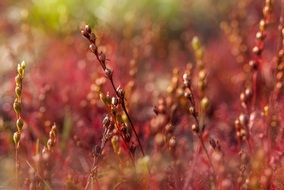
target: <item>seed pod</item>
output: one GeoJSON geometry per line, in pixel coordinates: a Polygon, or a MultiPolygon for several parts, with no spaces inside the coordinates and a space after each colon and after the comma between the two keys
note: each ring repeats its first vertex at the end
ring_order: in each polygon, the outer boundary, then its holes
{"type": "Polygon", "coordinates": [[[206,72],[203,68],[201,71],[200,70],[198,75],[200,80],[202,80],[202,81],[206,79],[206,72]]]}
{"type": "Polygon", "coordinates": [[[241,125],[243,126],[247,126],[249,121],[248,116],[244,114],[240,114],[239,119],[241,125]]]}
{"type": "Polygon", "coordinates": [[[191,44],[194,51],[195,49],[195,51],[201,48],[201,44],[198,37],[196,36],[194,36],[192,40],[192,43],[191,44]]]}
{"type": "Polygon", "coordinates": [[[18,131],[22,131],[22,130],[24,123],[22,119],[20,118],[18,118],[16,124],[18,131]]]}
{"type": "Polygon", "coordinates": [[[118,143],[119,139],[117,135],[114,135],[111,139],[112,146],[115,153],[118,154],[119,154],[120,150],[119,152],[119,144],[118,143]]]}
{"type": "Polygon", "coordinates": [[[99,56],[99,60],[104,63],[105,63],[106,59],[106,55],[103,53],[102,52],[99,56]]]}
{"type": "Polygon", "coordinates": [[[97,54],[98,53],[98,49],[96,45],[92,43],[92,44],[89,45],[89,48],[92,53],[97,54]]]}
{"type": "Polygon", "coordinates": [[[16,99],[15,100],[13,106],[15,112],[19,115],[21,112],[21,106],[20,102],[16,99]]]}
{"type": "Polygon", "coordinates": [[[173,136],[172,136],[169,141],[169,147],[171,148],[175,148],[176,144],[176,138],[173,136]]]}
{"type": "Polygon", "coordinates": [[[103,103],[107,105],[109,103],[107,97],[102,93],[99,94],[100,99],[103,103]]]}
{"type": "Polygon", "coordinates": [[[189,74],[188,73],[184,73],[183,76],[183,82],[186,87],[189,87],[190,85],[191,80],[189,74]]]}
{"type": "Polygon", "coordinates": [[[112,70],[108,68],[105,68],[105,71],[104,69],[106,77],[110,79],[112,78],[112,70]]]}
{"type": "Polygon", "coordinates": [[[252,50],[252,52],[259,56],[260,54],[261,56],[262,50],[260,47],[256,46],[254,46],[252,50]]]}
{"type": "Polygon", "coordinates": [[[258,63],[254,60],[250,60],[249,62],[249,66],[250,66],[252,70],[257,70],[258,66],[258,63]]]}
{"type": "Polygon", "coordinates": [[[246,88],[245,91],[246,98],[249,99],[252,97],[252,90],[250,88],[246,88]]]}
{"type": "Polygon", "coordinates": [[[103,120],[103,122],[102,122],[104,127],[106,127],[110,125],[111,121],[108,115],[106,115],[103,120]]]}
{"type": "Polygon", "coordinates": [[[15,91],[17,98],[20,98],[22,90],[22,88],[18,86],[16,86],[15,91]]]}
{"type": "Polygon", "coordinates": [[[169,123],[169,125],[168,123],[165,127],[166,132],[170,133],[173,132],[174,128],[174,126],[173,125],[169,123]]]}
{"type": "Polygon", "coordinates": [[[190,106],[189,109],[190,114],[194,115],[195,113],[195,108],[192,106],[190,106]]]}
{"type": "Polygon", "coordinates": [[[234,123],[235,125],[235,127],[238,131],[241,127],[239,119],[236,119],[234,123]]]}
{"type": "Polygon", "coordinates": [[[50,150],[51,150],[51,148],[55,145],[55,141],[51,140],[53,139],[48,139],[47,144],[47,149],[50,150]]]}
{"type": "Polygon", "coordinates": [[[119,86],[116,90],[119,96],[119,97],[123,99],[125,95],[125,94],[124,90],[120,87],[119,86]]]}
{"type": "Polygon", "coordinates": [[[256,39],[260,40],[264,40],[266,36],[263,32],[258,31],[256,34],[256,39]]]}
{"type": "Polygon", "coordinates": [[[201,108],[203,111],[207,111],[209,106],[209,99],[207,97],[203,97],[201,101],[201,108]]]}
{"type": "Polygon", "coordinates": [[[199,131],[199,129],[197,125],[196,124],[192,124],[192,131],[196,133],[200,132],[199,131]]]}
{"type": "Polygon", "coordinates": [[[22,83],[22,77],[19,75],[18,74],[15,78],[16,86],[20,86],[22,83]]]}
{"type": "Polygon", "coordinates": [[[259,23],[259,29],[260,31],[264,31],[266,29],[267,23],[262,19],[259,23]]]}
{"type": "Polygon", "coordinates": [[[118,104],[118,98],[116,97],[112,97],[111,102],[111,103],[113,106],[117,106],[118,104]]]}
{"type": "Polygon", "coordinates": [[[89,25],[85,25],[84,29],[87,33],[91,33],[92,32],[90,26],[89,25]]]}
{"type": "Polygon", "coordinates": [[[21,133],[18,131],[14,133],[13,136],[13,140],[17,147],[19,146],[20,139],[21,137],[21,133]]]}
{"type": "Polygon", "coordinates": [[[85,38],[89,39],[89,34],[84,28],[83,30],[82,28],[81,33],[85,38]]]}

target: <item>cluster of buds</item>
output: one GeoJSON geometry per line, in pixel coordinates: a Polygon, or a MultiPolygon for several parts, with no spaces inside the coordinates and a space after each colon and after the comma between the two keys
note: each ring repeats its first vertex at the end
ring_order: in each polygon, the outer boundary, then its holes
{"type": "Polygon", "coordinates": [[[248,116],[242,113],[243,114],[240,114],[238,118],[235,121],[235,126],[237,138],[241,141],[245,141],[246,140],[248,136],[247,132],[249,121],[248,116]]]}
{"type": "Polygon", "coordinates": [[[174,70],[173,68],[172,76],[170,84],[167,89],[167,92],[170,94],[175,94],[177,92],[179,85],[179,71],[176,67],[174,70]]]}
{"type": "Polygon", "coordinates": [[[127,95],[127,97],[132,97],[131,94],[132,96],[134,89],[135,91],[135,79],[137,75],[138,67],[136,59],[137,59],[138,54],[137,49],[134,49],[133,52],[133,57],[130,61],[130,67],[129,72],[130,80],[127,82],[125,90],[127,95]]]}
{"type": "Polygon", "coordinates": [[[256,58],[252,60],[249,61],[249,65],[253,71],[256,71],[261,60],[263,50],[264,46],[264,41],[266,37],[266,30],[267,26],[269,23],[271,18],[272,8],[272,0],[266,0],[265,3],[265,5],[263,9],[263,19],[260,20],[258,30],[256,34],[256,45],[252,48],[252,52],[254,53],[256,58]]]}
{"type": "MultiPolygon", "coordinates": [[[[180,82],[179,77],[180,72],[178,68],[174,68],[172,74],[171,80],[170,83],[167,88],[167,93],[165,97],[160,97],[158,100],[158,104],[154,107],[154,111],[156,115],[151,121],[151,124],[152,132],[155,133],[155,141],[158,146],[161,146],[166,145],[172,152],[174,155],[174,151],[177,144],[177,142],[176,138],[174,134],[176,122],[174,122],[175,118],[174,119],[175,115],[178,105],[182,105],[184,99],[183,96],[183,87],[180,82]]],[[[192,67],[188,67],[189,70],[192,67]]]]}
{"type": "Polygon", "coordinates": [[[245,91],[240,94],[240,98],[241,104],[244,109],[247,109],[249,104],[251,103],[252,96],[252,92],[250,88],[246,88],[245,91]]]}
{"type": "Polygon", "coordinates": [[[101,94],[103,90],[103,87],[106,81],[104,77],[102,77],[95,79],[92,83],[90,87],[90,92],[88,93],[87,98],[88,102],[92,105],[96,105],[97,103],[97,101],[99,97],[103,97],[103,94],[101,94]]]}
{"type": "Polygon", "coordinates": [[[17,75],[15,78],[16,87],[15,88],[16,97],[14,101],[13,107],[15,112],[17,116],[16,127],[17,127],[17,131],[14,133],[13,138],[15,144],[18,149],[19,145],[19,144],[21,136],[22,130],[24,123],[21,116],[22,112],[21,108],[22,102],[22,84],[24,76],[25,69],[26,65],[24,61],[20,64],[18,64],[17,69],[17,75]]]}
{"type": "Polygon", "coordinates": [[[241,0],[236,2],[236,6],[232,11],[230,15],[230,20],[227,22],[221,22],[220,26],[221,28],[224,32],[227,38],[230,43],[232,48],[231,51],[234,56],[235,56],[237,63],[242,64],[246,61],[246,58],[248,54],[248,48],[246,44],[245,25],[247,18],[246,8],[248,7],[249,1],[245,0],[241,0]]]}
{"type": "Polygon", "coordinates": [[[47,142],[46,147],[48,151],[51,151],[54,146],[55,146],[56,142],[56,126],[54,123],[49,133],[49,138],[47,142]]]}
{"type": "Polygon", "coordinates": [[[155,135],[155,141],[156,145],[160,146],[160,147],[166,144],[170,150],[174,150],[176,145],[176,139],[173,133],[175,128],[173,124],[172,123],[172,117],[176,109],[175,103],[170,99],[174,97],[169,96],[168,98],[159,98],[158,103],[159,104],[154,107],[154,113],[155,111],[156,115],[151,121],[151,128],[153,133],[157,133],[155,135]]]}
{"type": "Polygon", "coordinates": [[[106,67],[106,60],[107,60],[106,56],[103,52],[99,52],[98,47],[96,41],[96,36],[88,25],[84,25],[86,26],[81,30],[81,34],[90,42],[89,48],[91,52],[95,55],[101,66],[104,71],[106,77],[110,82],[113,89],[115,91],[116,97],[112,98],[111,101],[112,107],[121,107],[121,108],[125,115],[135,135],[136,139],[138,142],[140,150],[143,156],[144,156],[144,151],[143,149],[137,133],[132,122],[127,110],[125,100],[125,92],[120,86],[116,88],[116,87],[113,80],[113,72],[111,68],[106,67]]]}
{"type": "Polygon", "coordinates": [[[284,19],[282,16],[280,19],[279,29],[280,33],[280,43],[277,57],[276,64],[276,79],[274,89],[275,94],[275,98],[277,98],[278,97],[280,92],[283,87],[284,81],[284,60],[283,62],[284,54],[284,19]]]}
{"type": "Polygon", "coordinates": [[[209,107],[209,100],[207,96],[206,97],[205,92],[207,85],[207,73],[203,59],[204,55],[204,50],[202,46],[201,45],[199,38],[195,36],[192,40],[192,47],[194,51],[195,57],[197,63],[198,71],[198,87],[200,95],[200,105],[201,111],[203,115],[205,114],[209,107]]]}
{"type": "Polygon", "coordinates": [[[104,53],[98,50],[97,42],[97,38],[95,34],[94,34],[89,26],[90,25],[85,25],[84,29],[81,30],[81,34],[87,39],[88,39],[90,43],[89,48],[92,53],[95,54],[96,57],[104,71],[107,78],[111,79],[112,77],[112,71],[111,69],[106,67],[106,60],[107,62],[106,55],[104,53]]]}
{"type": "Polygon", "coordinates": [[[190,73],[186,72],[183,75],[184,93],[184,97],[189,100],[190,105],[189,107],[189,111],[191,115],[192,115],[195,120],[195,123],[191,125],[193,126],[191,127],[193,132],[198,133],[200,132],[199,119],[198,113],[197,111],[195,102],[194,97],[192,91],[191,82],[191,78],[190,73]]]}

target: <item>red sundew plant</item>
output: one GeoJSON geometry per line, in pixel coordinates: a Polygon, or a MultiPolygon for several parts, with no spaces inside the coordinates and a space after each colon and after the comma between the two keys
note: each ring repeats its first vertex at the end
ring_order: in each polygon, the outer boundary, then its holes
{"type": "Polygon", "coordinates": [[[208,38],[208,42],[190,29],[182,32],[180,41],[174,40],[167,44],[161,34],[161,26],[153,26],[149,23],[145,25],[140,34],[124,39],[86,25],[81,28],[81,35],[76,36],[71,43],[70,38],[50,41],[38,66],[23,62],[16,68],[10,86],[5,95],[9,106],[0,99],[0,147],[1,165],[6,165],[0,175],[0,188],[11,189],[43,190],[48,189],[92,190],[115,189],[170,189],[174,190],[201,189],[223,190],[230,189],[284,189],[284,105],[283,94],[284,72],[284,1],[263,0],[263,3],[247,0],[239,0],[227,19],[219,23],[222,33],[214,39],[208,38]],[[172,68],[165,67],[172,64],[172,68]]]}

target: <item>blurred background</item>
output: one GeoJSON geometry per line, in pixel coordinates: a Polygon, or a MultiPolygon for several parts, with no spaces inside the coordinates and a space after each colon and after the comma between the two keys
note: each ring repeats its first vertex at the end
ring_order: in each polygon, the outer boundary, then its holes
{"type": "MultiPolygon", "coordinates": [[[[191,46],[191,40],[193,36],[198,35],[205,49],[205,62],[209,72],[210,82],[208,93],[216,105],[226,111],[228,107],[238,105],[238,102],[231,104],[231,100],[238,98],[242,84],[243,76],[238,74],[243,68],[236,64],[243,61],[238,61],[223,30],[222,26],[232,19],[237,18],[242,21],[242,27],[246,29],[247,43],[253,43],[257,23],[261,14],[262,4],[251,0],[81,0],[0,0],[0,155],[0,190],[2,181],[8,184],[6,173],[12,172],[8,164],[13,165],[12,153],[13,145],[11,136],[16,129],[15,124],[15,114],[12,107],[15,96],[14,88],[17,64],[24,60],[28,63],[23,86],[23,115],[31,139],[42,138],[46,141],[46,136],[52,123],[56,122],[62,135],[61,148],[67,146],[69,137],[79,131],[82,137],[87,136],[86,144],[94,144],[98,139],[90,135],[98,136],[104,111],[103,106],[92,101],[91,87],[93,82],[102,75],[101,69],[93,56],[88,50],[88,43],[81,36],[80,29],[88,23],[97,35],[101,50],[105,52],[109,60],[108,64],[114,69],[116,83],[125,86],[131,78],[128,73],[131,67],[131,61],[135,60],[137,64],[137,73],[135,77],[136,91],[132,101],[136,101],[131,110],[134,120],[144,125],[153,115],[152,108],[160,93],[165,91],[170,81],[173,68],[177,67],[183,69],[187,63],[194,61],[191,46]],[[218,97],[220,86],[222,86],[223,97],[218,97]],[[92,130],[80,130],[88,127],[92,130]],[[248,13],[241,12],[250,9],[248,13]]],[[[272,43],[271,52],[275,49],[272,43]]]]}

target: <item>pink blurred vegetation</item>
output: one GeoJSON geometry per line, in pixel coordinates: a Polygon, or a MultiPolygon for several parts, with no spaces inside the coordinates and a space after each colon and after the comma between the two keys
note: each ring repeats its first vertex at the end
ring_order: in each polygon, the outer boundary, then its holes
{"type": "Polygon", "coordinates": [[[73,33],[50,35],[32,29],[24,23],[19,34],[15,25],[1,20],[0,27],[7,37],[12,34],[18,36],[19,42],[9,41],[17,47],[9,46],[7,54],[11,63],[6,71],[1,71],[0,106],[0,189],[27,189],[31,190],[62,189],[78,190],[133,189],[167,189],[171,190],[204,189],[220,190],[243,189],[284,189],[284,103],[283,94],[284,72],[284,29],[283,0],[265,0],[261,1],[241,0],[236,2],[227,15],[222,15],[221,21],[203,30],[196,30],[194,22],[189,22],[179,31],[166,31],[167,22],[154,23],[148,18],[144,18],[137,29],[133,26],[123,27],[122,31],[83,24],[73,33]],[[25,66],[19,64],[23,57],[27,57],[25,66]],[[25,54],[33,54],[31,58],[25,54]]]}

